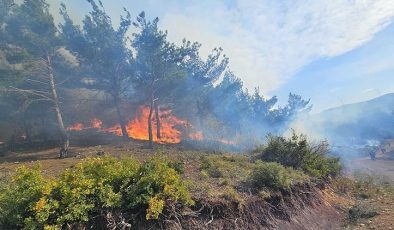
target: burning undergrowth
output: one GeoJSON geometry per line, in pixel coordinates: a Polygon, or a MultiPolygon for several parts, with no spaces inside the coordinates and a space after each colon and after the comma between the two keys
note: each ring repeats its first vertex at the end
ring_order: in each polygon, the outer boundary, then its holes
{"type": "MultiPolygon", "coordinates": [[[[215,140],[204,139],[204,133],[196,128],[189,122],[174,115],[171,109],[161,108],[158,113],[158,116],[152,117],[152,127],[153,141],[162,144],[177,144],[183,142],[189,143],[191,146],[193,142],[195,143],[208,143],[215,142],[220,143],[223,145],[236,145],[236,140],[228,140],[223,138],[215,140]]],[[[149,107],[144,106],[140,106],[135,115],[135,116],[126,122],[126,128],[128,136],[132,139],[137,140],[142,140],[146,141],[149,140],[149,107]]],[[[88,122],[77,122],[65,128],[73,134],[89,130],[93,132],[112,134],[119,136],[123,135],[121,127],[119,123],[115,124],[111,126],[107,126],[102,120],[96,117],[92,117],[88,122]]]]}

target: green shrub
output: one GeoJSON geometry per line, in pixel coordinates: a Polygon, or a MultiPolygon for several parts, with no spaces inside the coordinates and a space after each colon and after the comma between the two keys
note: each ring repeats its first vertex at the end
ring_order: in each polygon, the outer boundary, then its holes
{"type": "Polygon", "coordinates": [[[128,207],[131,208],[144,204],[148,204],[146,219],[157,219],[159,214],[161,213],[164,207],[164,201],[180,201],[187,205],[192,205],[193,201],[190,197],[186,184],[181,179],[175,169],[169,167],[168,162],[161,158],[155,157],[143,164],[139,169],[134,180],[128,185],[126,190],[128,207]]]}
{"type": "Polygon", "coordinates": [[[184,174],[184,162],[180,160],[176,160],[178,161],[172,161],[168,163],[169,167],[170,167],[176,170],[176,172],[180,174],[184,174]]]}
{"type": "Polygon", "coordinates": [[[217,159],[213,159],[209,157],[205,156],[204,156],[202,157],[201,158],[201,164],[200,169],[206,171],[210,177],[217,178],[219,178],[223,176],[223,174],[219,167],[219,166],[217,163],[217,159]]]}
{"type": "Polygon", "coordinates": [[[45,180],[40,171],[40,165],[36,165],[31,169],[24,167],[17,168],[15,175],[10,183],[2,187],[0,193],[0,224],[7,226],[13,226],[22,227],[24,223],[29,221],[28,217],[34,215],[34,208],[36,204],[45,193],[47,193],[51,185],[45,180]]]}
{"type": "Polygon", "coordinates": [[[304,170],[306,172],[312,176],[321,179],[337,175],[341,169],[339,158],[328,156],[329,148],[327,142],[321,142],[316,145],[311,145],[305,135],[297,135],[294,131],[292,137],[287,139],[283,137],[270,135],[267,137],[268,141],[265,146],[260,146],[254,150],[255,158],[265,161],[276,162],[286,166],[304,170]]]}
{"type": "Polygon", "coordinates": [[[43,177],[38,166],[28,169],[24,167],[18,169],[10,183],[1,189],[0,202],[0,224],[27,229],[61,228],[66,225],[75,227],[85,223],[92,217],[115,209],[132,210],[146,209],[146,219],[153,219],[158,218],[167,202],[180,203],[187,205],[193,204],[186,185],[181,179],[179,175],[169,164],[165,159],[152,159],[142,164],[133,159],[125,159],[119,160],[112,157],[105,157],[101,158],[89,158],[82,161],[72,168],[68,169],[57,179],[43,177]]]}
{"type": "Polygon", "coordinates": [[[261,190],[265,188],[276,189],[284,189],[288,188],[293,184],[299,182],[305,182],[308,178],[306,175],[299,171],[295,170],[291,168],[287,168],[275,162],[267,162],[257,161],[255,167],[250,175],[249,180],[253,186],[261,190]]]}

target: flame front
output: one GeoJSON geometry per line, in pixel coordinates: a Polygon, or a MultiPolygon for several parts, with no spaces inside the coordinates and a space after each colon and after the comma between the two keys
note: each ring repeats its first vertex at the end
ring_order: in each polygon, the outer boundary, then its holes
{"type": "MultiPolygon", "coordinates": [[[[156,120],[153,115],[152,122],[152,127],[153,141],[160,143],[181,143],[181,132],[175,127],[180,126],[187,126],[188,123],[185,121],[173,116],[171,110],[164,110],[159,112],[160,126],[160,139],[157,138],[157,129],[156,120]]],[[[139,111],[139,116],[132,120],[127,123],[126,127],[129,137],[140,140],[149,140],[148,126],[149,112],[149,107],[140,106],[139,111]]],[[[105,130],[120,136],[122,135],[121,126],[118,124],[113,127],[105,130]]]]}
{"type": "Polygon", "coordinates": [[[90,125],[91,125],[90,127],[92,128],[101,129],[102,127],[103,122],[99,119],[97,118],[93,118],[91,121],[90,125]]]}
{"type": "Polygon", "coordinates": [[[74,125],[67,127],[67,130],[70,131],[80,131],[86,128],[84,126],[82,123],[75,123],[74,125]]]}
{"type": "MultiPolygon", "coordinates": [[[[155,117],[153,113],[152,120],[152,127],[153,141],[159,143],[171,143],[175,144],[181,142],[182,132],[177,128],[181,128],[190,130],[193,127],[185,120],[180,119],[173,115],[171,109],[163,109],[159,111],[160,127],[160,139],[157,138],[157,125],[155,117]]],[[[139,107],[138,116],[132,120],[127,122],[126,127],[127,132],[129,137],[140,140],[149,140],[148,126],[149,112],[150,108],[145,106],[139,107]]],[[[79,122],[67,128],[67,130],[72,131],[80,131],[84,129],[94,128],[101,132],[107,132],[112,133],[119,136],[122,136],[122,131],[119,123],[109,128],[103,128],[103,122],[97,118],[93,118],[90,122],[90,126],[85,126],[84,124],[79,122]]],[[[204,140],[203,134],[200,130],[187,135],[189,139],[198,140],[204,140]]]]}

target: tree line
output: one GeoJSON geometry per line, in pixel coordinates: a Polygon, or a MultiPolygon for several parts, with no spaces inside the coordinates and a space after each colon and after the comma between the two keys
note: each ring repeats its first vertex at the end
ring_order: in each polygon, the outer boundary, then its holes
{"type": "Polygon", "coordinates": [[[161,107],[170,108],[176,115],[189,121],[208,136],[219,133],[223,136],[250,135],[272,132],[277,133],[283,131],[296,115],[310,110],[309,100],[304,100],[301,96],[290,93],[287,105],[278,107],[276,97],[266,98],[260,93],[257,87],[252,94],[243,88],[242,82],[229,68],[229,59],[221,48],[215,48],[205,60],[200,54],[201,44],[184,39],[180,46],[167,40],[167,32],[158,27],[159,19],[149,20],[143,11],[133,19],[127,8],[120,17],[120,23],[116,27],[100,1],[87,0],[91,6],[90,12],[86,14],[81,25],[74,22],[65,4],[61,4],[60,14],[64,20],[57,26],[45,0],[26,0],[19,4],[11,0],[2,0],[0,8],[0,108],[0,126],[5,123],[12,124],[23,128],[28,137],[34,134],[27,131],[38,125],[43,138],[47,138],[50,132],[55,132],[61,141],[60,157],[66,157],[69,147],[69,135],[65,127],[76,117],[84,115],[72,109],[76,100],[85,105],[94,103],[85,98],[85,94],[76,92],[97,92],[96,96],[88,97],[105,101],[103,109],[113,111],[120,126],[124,138],[129,138],[126,126],[128,115],[140,105],[149,107],[148,124],[149,143],[152,147],[154,120],[157,138],[160,139],[160,119],[159,112],[161,107]]]}

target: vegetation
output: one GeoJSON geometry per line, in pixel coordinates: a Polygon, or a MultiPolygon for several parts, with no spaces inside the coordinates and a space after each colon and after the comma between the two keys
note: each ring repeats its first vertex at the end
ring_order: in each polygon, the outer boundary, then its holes
{"type": "Polygon", "coordinates": [[[350,223],[356,223],[361,219],[366,219],[371,218],[377,215],[378,215],[378,213],[374,208],[364,204],[358,204],[351,207],[348,212],[349,215],[349,219],[350,223]]]}
{"type": "Polygon", "coordinates": [[[329,156],[329,148],[327,142],[322,142],[316,145],[312,145],[307,139],[305,135],[297,135],[294,131],[290,138],[279,136],[268,135],[267,144],[259,147],[254,150],[255,158],[260,160],[279,163],[285,166],[303,170],[310,175],[317,178],[322,179],[337,175],[341,169],[339,158],[329,156]]]}
{"type": "Polygon", "coordinates": [[[114,28],[111,19],[100,5],[97,5],[95,1],[89,1],[92,7],[92,11],[86,16],[83,22],[83,30],[73,22],[67,12],[66,6],[62,4],[61,9],[61,13],[64,19],[64,23],[60,25],[62,38],[65,40],[65,47],[76,55],[76,61],[81,64],[76,78],[81,78],[80,74],[88,75],[90,80],[95,84],[83,84],[78,86],[100,91],[103,91],[110,95],[116,110],[117,119],[120,125],[121,131],[124,138],[128,137],[124,112],[122,109],[122,101],[128,89],[130,89],[130,84],[132,73],[131,65],[132,61],[132,54],[131,50],[126,48],[127,44],[127,32],[131,24],[131,17],[129,12],[125,9],[125,15],[121,17],[119,28],[114,28]]]}
{"type": "MultiPolygon", "coordinates": [[[[252,137],[259,139],[269,131],[280,132],[298,115],[310,111],[309,100],[304,100],[298,95],[290,94],[287,105],[275,108],[277,97],[265,98],[257,88],[252,95],[244,89],[242,81],[230,70],[228,58],[221,48],[214,48],[205,60],[200,55],[201,44],[185,40],[179,45],[168,42],[167,33],[158,27],[159,18],[151,20],[142,12],[133,19],[130,13],[125,9],[118,27],[114,26],[101,1],[88,0],[92,9],[85,17],[81,25],[74,22],[65,4],[61,4],[60,13],[64,20],[57,27],[49,10],[49,6],[45,0],[26,0],[22,2],[7,0],[1,9],[0,28],[0,74],[0,104],[2,108],[0,112],[0,128],[8,131],[1,134],[0,141],[4,142],[24,136],[26,141],[54,139],[61,142],[61,157],[67,156],[69,136],[67,126],[79,122],[85,122],[96,117],[110,125],[118,125],[119,131],[126,139],[129,135],[126,126],[141,106],[150,109],[147,123],[150,146],[152,146],[154,121],[156,125],[157,140],[161,138],[160,108],[168,109],[178,117],[187,121],[187,129],[193,128],[199,131],[204,131],[203,136],[208,140],[232,139],[241,133],[245,145],[253,145],[252,137]],[[135,27],[131,35],[130,30],[131,25],[135,27]]],[[[179,129],[186,137],[188,131],[179,129]]]]}
{"type": "Polygon", "coordinates": [[[347,194],[357,198],[358,199],[373,199],[384,196],[394,195],[394,190],[388,179],[381,176],[375,174],[362,171],[357,171],[353,173],[353,179],[345,177],[340,177],[336,178],[332,181],[331,185],[334,189],[336,191],[343,194],[347,194]]]}
{"type": "Polygon", "coordinates": [[[167,205],[173,205],[177,203],[185,205],[193,205],[193,201],[190,196],[186,185],[180,178],[179,174],[173,168],[169,167],[169,162],[161,157],[155,157],[142,164],[131,158],[119,160],[112,157],[105,157],[101,158],[89,158],[78,163],[75,167],[68,169],[58,178],[48,178],[43,176],[38,165],[30,169],[22,167],[17,170],[11,182],[2,188],[0,200],[0,223],[7,226],[28,229],[39,229],[52,227],[59,228],[63,226],[76,226],[87,223],[94,216],[104,218],[116,210],[127,210],[132,213],[138,214],[138,209],[145,209],[146,219],[157,219],[167,205]]]}
{"type": "Polygon", "coordinates": [[[388,179],[373,173],[362,171],[357,171],[352,174],[352,179],[345,177],[339,177],[334,179],[331,184],[332,187],[336,192],[354,199],[354,203],[348,209],[348,224],[352,225],[361,223],[364,221],[382,213],[386,210],[379,209],[379,203],[385,200],[389,201],[393,199],[394,195],[394,188],[388,179]],[[374,201],[379,201],[378,203],[374,201]]]}
{"type": "MultiPolygon", "coordinates": [[[[66,132],[59,98],[57,76],[61,68],[64,74],[69,65],[64,59],[61,50],[62,42],[57,33],[57,29],[52,16],[49,12],[49,5],[44,1],[39,0],[35,1],[26,1],[21,5],[17,7],[9,7],[8,10],[12,12],[5,19],[5,26],[2,32],[5,36],[3,47],[0,53],[4,55],[8,63],[1,69],[8,69],[10,75],[5,75],[6,84],[6,88],[5,92],[14,94],[22,105],[19,109],[23,112],[27,114],[31,105],[37,103],[45,105],[46,109],[53,113],[54,117],[56,118],[57,128],[60,135],[61,143],[60,157],[64,158],[67,154],[69,146],[69,138],[66,132]],[[23,67],[17,67],[18,65],[23,67]]],[[[14,5],[13,2],[5,3],[14,5]]]]}
{"type": "Polygon", "coordinates": [[[272,189],[288,189],[292,185],[298,183],[304,183],[308,181],[308,177],[300,171],[295,170],[291,168],[287,168],[275,162],[267,162],[257,161],[255,166],[250,176],[250,182],[257,188],[261,190],[265,188],[272,189]]]}
{"type": "Polygon", "coordinates": [[[207,176],[211,178],[215,178],[219,179],[221,184],[225,185],[229,185],[236,186],[244,181],[246,181],[248,176],[253,169],[253,165],[246,156],[213,155],[205,155],[200,158],[200,169],[202,174],[207,176]]]}

